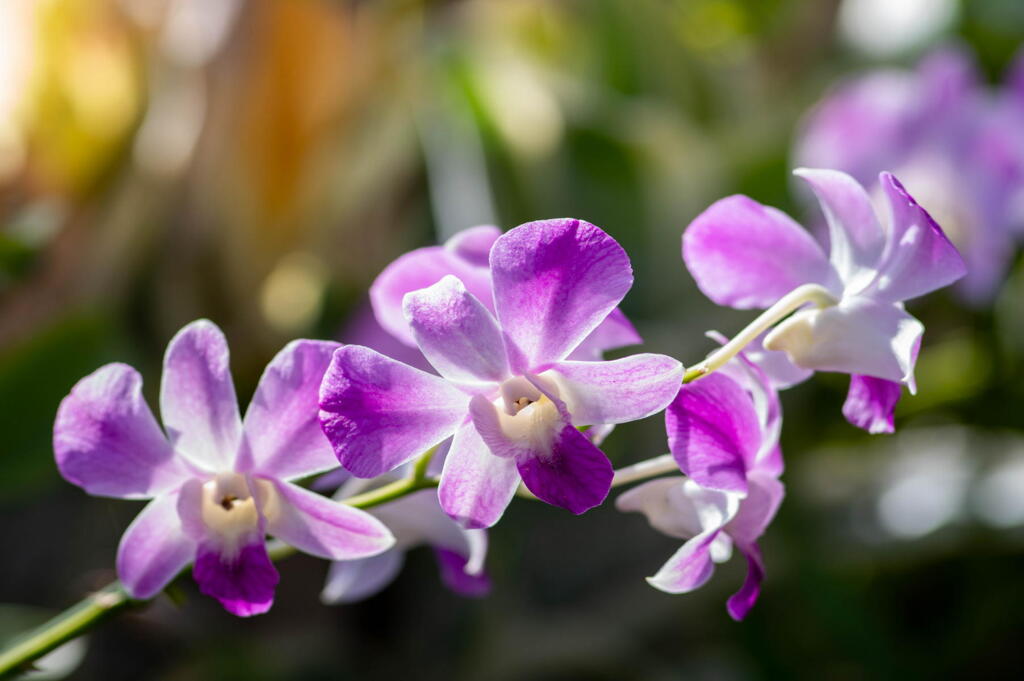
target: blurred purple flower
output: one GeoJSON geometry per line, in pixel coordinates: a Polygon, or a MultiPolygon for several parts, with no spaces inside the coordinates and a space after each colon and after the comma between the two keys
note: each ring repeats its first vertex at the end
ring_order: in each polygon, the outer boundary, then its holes
{"type": "Polygon", "coordinates": [[[320,400],[320,421],[343,466],[358,477],[375,477],[397,467],[454,435],[443,469],[438,492],[442,509],[468,528],[489,527],[499,520],[521,480],[541,500],[580,514],[604,501],[610,487],[613,469],[605,456],[576,426],[619,423],[640,419],[664,409],[678,390],[683,368],[674,358],[646,353],[608,362],[566,359],[609,317],[633,283],[628,257],[617,243],[597,227],[582,221],[566,219],[527,223],[497,238],[489,252],[491,305],[485,305],[455,276],[447,275],[433,285],[404,294],[403,307],[408,326],[420,349],[441,376],[417,370],[362,346],[346,346],[336,352],[324,380],[320,400]]]}
{"type": "Polygon", "coordinates": [[[656,530],[687,541],[648,582],[669,594],[693,591],[711,579],[715,564],[729,560],[734,545],[748,560],[748,575],[742,588],[728,600],[727,608],[733,619],[742,620],[757,600],[765,572],[757,541],[773,518],[784,496],[784,487],[778,479],[784,469],[779,441],[782,415],[778,397],[767,375],[741,354],[717,372],[685,385],[665,412],[670,451],[689,479],[673,476],[649,481],[621,495],[616,502],[618,510],[642,512],[656,530]]]}
{"type": "Polygon", "coordinates": [[[882,171],[892,171],[939,222],[967,260],[968,272],[956,289],[969,302],[980,305],[990,301],[1000,285],[1013,256],[1015,239],[1024,224],[1024,88],[1020,87],[1024,68],[1024,52],[1009,78],[1009,88],[992,92],[983,87],[968,53],[944,48],[923,59],[915,71],[891,69],[874,71],[838,86],[809,113],[797,138],[794,153],[795,165],[834,168],[848,173],[875,193],[880,189],[874,181],[882,171]]]}
{"type": "MultiPolygon", "coordinates": [[[[368,598],[385,588],[397,575],[403,565],[405,552],[419,545],[427,545],[433,548],[444,584],[461,595],[472,597],[484,596],[490,589],[490,581],[484,570],[487,548],[487,531],[480,529],[464,529],[451,519],[440,507],[436,493],[430,489],[422,491],[373,508],[369,512],[383,522],[395,536],[396,544],[390,549],[371,558],[333,562],[320,597],[326,603],[348,603],[368,598]]],[[[335,499],[341,499],[373,486],[360,479],[352,479],[338,490],[335,499]]],[[[388,482],[400,477],[392,474],[373,480],[376,484],[388,482]]]]}
{"type": "Polygon", "coordinates": [[[836,300],[834,305],[801,309],[766,334],[763,347],[770,351],[783,351],[797,367],[817,371],[832,371],[852,374],[854,398],[848,399],[844,412],[851,423],[877,432],[884,430],[882,413],[895,407],[892,390],[863,390],[861,375],[915,388],[912,374],[924,325],[905,311],[903,302],[940,288],[964,276],[963,260],[937,224],[890,173],[882,173],[879,181],[888,209],[888,220],[883,227],[865,190],[850,176],[838,171],[802,169],[795,173],[808,182],[817,196],[829,225],[831,251],[828,259],[812,236],[784,213],[739,195],[721,199],[692,221],[683,236],[683,258],[698,287],[715,303],[742,309],[767,308],[801,285],[818,284],[836,300]]]}
{"type": "Polygon", "coordinates": [[[229,350],[221,330],[205,319],[186,326],[170,342],[165,357],[160,403],[166,437],[141,395],[142,379],[136,370],[123,364],[108,364],[78,382],[60,406],[54,428],[54,446],[58,467],[65,478],[93,495],[151,500],[123,535],[117,555],[117,573],[132,598],[149,599],[161,591],[185,566],[194,561],[193,574],[202,592],[218,599],[228,611],[243,617],[264,612],[271,607],[278,576],[264,545],[268,533],[304,552],[332,560],[364,558],[384,551],[395,542],[385,526],[367,513],[337,503],[286,481],[334,468],[336,461],[316,419],[317,390],[337,343],[303,340],[291,342],[268,364],[243,421],[240,416],[229,368],[229,350]]]}

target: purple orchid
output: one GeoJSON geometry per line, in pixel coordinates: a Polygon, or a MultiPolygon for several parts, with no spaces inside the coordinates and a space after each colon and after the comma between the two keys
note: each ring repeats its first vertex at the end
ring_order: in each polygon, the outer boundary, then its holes
{"type": "Polygon", "coordinates": [[[496,316],[455,276],[447,275],[435,284],[404,295],[404,314],[419,348],[441,376],[417,370],[362,346],[346,346],[336,351],[320,392],[321,423],[343,466],[358,477],[374,477],[403,464],[454,435],[441,476],[438,495],[443,510],[468,528],[489,527],[499,520],[520,482],[544,501],[579,514],[603,502],[611,486],[612,468],[604,454],[577,429],[580,425],[621,423],[643,418],[663,409],[677,393],[683,372],[678,361],[662,355],[640,354],[613,361],[575,361],[566,358],[609,317],[633,283],[629,257],[613,239],[595,226],[577,219],[528,222],[496,238],[488,254],[491,284],[488,290],[496,316]]]}
{"type": "Polygon", "coordinates": [[[54,448],[58,467],[65,478],[93,495],[151,500],[123,535],[117,554],[117,573],[132,598],[147,599],[157,594],[190,562],[201,592],[217,598],[229,612],[243,617],[269,610],[279,576],[268,556],[264,539],[268,533],[306,553],[333,560],[358,559],[381,553],[395,542],[385,525],[365,512],[337,503],[287,481],[335,468],[337,462],[316,418],[318,388],[337,343],[305,340],[291,342],[268,365],[242,421],[230,374],[228,345],[219,327],[202,319],[183,328],[168,344],[160,393],[160,406],[166,437],[142,396],[142,376],[125,364],[108,364],[78,382],[60,405],[54,428],[54,448]]]}
{"type": "Polygon", "coordinates": [[[866,191],[852,177],[838,171],[802,169],[795,172],[810,184],[823,208],[829,227],[831,253],[828,259],[812,236],[784,213],[739,195],[717,201],[690,224],[683,236],[683,258],[698,287],[715,303],[742,309],[767,308],[801,285],[814,284],[832,298],[834,304],[802,309],[775,327],[763,340],[767,351],[783,351],[798,368],[852,374],[851,390],[843,412],[851,423],[874,432],[892,431],[892,413],[901,383],[915,391],[913,372],[924,326],[904,309],[903,302],[947,285],[962,277],[966,269],[960,255],[928,213],[909,194],[893,175],[883,172],[879,180],[888,208],[888,221],[879,221],[866,191]]]}
{"type": "MultiPolygon", "coordinates": [[[[332,604],[353,602],[367,598],[379,592],[395,578],[403,565],[405,552],[419,545],[432,546],[445,585],[460,595],[472,597],[484,596],[490,589],[490,582],[483,569],[487,548],[487,530],[465,529],[453,521],[439,506],[437,494],[430,490],[423,490],[373,508],[369,512],[383,522],[395,536],[396,544],[390,549],[373,557],[332,563],[321,596],[322,601],[332,604]]],[[[399,475],[389,474],[370,481],[352,479],[339,488],[336,498],[341,499],[374,486],[398,479],[399,475]]]]}
{"type": "Polygon", "coordinates": [[[687,541],[648,582],[654,587],[670,593],[689,593],[710,580],[715,564],[730,559],[734,545],[748,560],[748,575],[742,587],[727,603],[728,612],[736,621],[744,618],[757,600],[765,572],[758,540],[776,513],[785,492],[779,478],[784,466],[778,442],[782,416],[777,394],[766,374],[741,354],[717,372],[683,386],[665,415],[671,453],[688,478],[673,476],[651,480],[619,496],[615,503],[619,510],[642,512],[657,531],[687,541]]]}
{"type": "MultiPolygon", "coordinates": [[[[433,246],[416,249],[398,258],[384,269],[371,286],[370,297],[373,310],[380,327],[410,348],[417,348],[416,340],[403,311],[403,301],[406,294],[433,285],[447,275],[454,275],[493,315],[495,311],[491,287],[491,274],[488,261],[490,249],[502,233],[497,227],[484,225],[465,229],[451,237],[443,246],[433,246]]],[[[602,359],[605,351],[642,343],[642,339],[626,316],[617,307],[604,319],[592,333],[573,350],[570,359],[598,361],[602,359]]],[[[411,364],[406,358],[370,343],[365,344],[381,352],[411,364]]]]}
{"type": "MultiPolygon", "coordinates": [[[[874,71],[844,83],[825,97],[808,115],[797,138],[794,154],[796,165],[833,168],[847,172],[874,192],[878,190],[875,181],[881,171],[891,170],[942,225],[968,262],[968,273],[956,289],[969,303],[980,304],[990,301],[1003,280],[1014,251],[1015,232],[1024,226],[1024,106],[1019,95],[1010,90],[990,92],[982,86],[978,72],[967,53],[945,48],[926,57],[914,71],[893,69],[874,71]]],[[[1024,64],[1023,54],[1017,68],[1024,64]]]]}

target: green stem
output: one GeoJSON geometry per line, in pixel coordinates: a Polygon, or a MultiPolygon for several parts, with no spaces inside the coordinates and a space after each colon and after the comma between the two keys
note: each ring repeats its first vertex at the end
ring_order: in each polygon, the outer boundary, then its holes
{"type": "MultiPolygon", "coordinates": [[[[115,581],[33,630],[13,640],[0,654],[0,679],[6,679],[29,670],[33,662],[62,644],[84,634],[88,630],[114,614],[132,607],[144,606],[148,601],[133,600],[119,581],[115,581]]],[[[437,481],[426,476],[426,468],[434,452],[433,448],[421,457],[410,476],[367,492],[344,499],[341,503],[363,509],[386,503],[420,490],[437,486],[437,481]]],[[[276,561],[293,554],[296,550],[284,544],[275,544],[269,550],[272,559],[276,561]]]]}
{"type": "Polygon", "coordinates": [[[833,306],[838,302],[826,289],[817,284],[805,284],[793,290],[763,312],[748,325],[724,345],[719,348],[703,361],[686,371],[683,378],[683,383],[689,383],[713,372],[722,366],[758,337],[762,333],[794,311],[811,301],[821,307],[833,306]]]}

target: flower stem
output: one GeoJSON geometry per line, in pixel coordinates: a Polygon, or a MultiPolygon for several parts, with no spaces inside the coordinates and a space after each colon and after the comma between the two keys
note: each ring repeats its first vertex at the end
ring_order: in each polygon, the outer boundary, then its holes
{"type": "MultiPolygon", "coordinates": [[[[120,611],[145,605],[148,601],[132,599],[120,581],[114,581],[35,629],[13,640],[0,654],[0,679],[5,679],[29,670],[33,662],[62,644],[82,635],[105,619],[120,611]]],[[[438,481],[426,476],[426,468],[435,450],[428,450],[417,463],[412,475],[376,489],[344,499],[340,502],[356,508],[365,509],[391,501],[420,490],[436,486],[438,481]]],[[[292,547],[275,542],[269,549],[271,557],[275,562],[296,552],[292,547]]]]}
{"type": "Polygon", "coordinates": [[[805,284],[795,289],[780,299],[773,305],[764,311],[747,326],[726,343],[715,351],[703,361],[686,371],[683,378],[683,383],[689,383],[711,373],[721,367],[753,341],[762,333],[805,304],[813,302],[822,307],[834,306],[838,301],[823,287],[817,284],[805,284]]]}
{"type": "Polygon", "coordinates": [[[650,478],[666,473],[674,472],[681,474],[679,467],[672,454],[665,454],[660,456],[631,465],[615,471],[611,487],[615,487],[650,478]]]}

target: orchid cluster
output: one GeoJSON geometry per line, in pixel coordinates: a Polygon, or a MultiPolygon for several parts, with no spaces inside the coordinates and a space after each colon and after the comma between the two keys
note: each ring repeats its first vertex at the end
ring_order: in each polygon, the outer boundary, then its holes
{"type": "Polygon", "coordinates": [[[467,596],[486,593],[487,534],[517,494],[580,514],[604,503],[613,487],[644,481],[616,499],[619,510],[643,513],[655,529],[684,542],[648,582],[669,594],[698,589],[736,548],[749,561],[748,579],[727,604],[731,617],[742,620],[757,600],[765,570],[758,542],[783,500],[780,392],[819,371],[849,373],[852,386],[843,412],[851,423],[874,432],[892,431],[894,406],[904,385],[914,391],[914,367],[924,328],[903,303],[954,282],[966,273],[961,257],[937,224],[891,174],[881,174],[879,204],[852,177],[834,170],[799,170],[820,201],[829,225],[829,255],[806,230],[783,213],[740,195],[719,200],[695,219],[682,235],[682,258],[701,291],[717,304],[765,311],[731,339],[711,334],[722,345],[687,370],[673,357],[645,352],[605,361],[604,353],[642,342],[619,306],[634,281],[628,255],[611,236],[581,219],[528,222],[504,233],[493,227],[469,228],[442,245],[406,253],[384,270],[370,291],[376,321],[416,358],[411,365],[371,347],[312,340],[290,342],[269,364],[243,417],[238,410],[224,334],[209,320],[190,323],[171,340],[166,353],[159,397],[162,429],[143,399],[141,375],[127,365],[110,364],[79,381],[60,406],[54,429],[56,463],[65,478],[94,495],[150,500],[121,538],[117,572],[131,598],[152,599],[189,565],[199,588],[237,616],[255,615],[271,608],[278,577],[272,558],[287,551],[282,545],[332,561],[322,598],[329,603],[356,601],[382,589],[399,571],[405,551],[423,543],[435,549],[444,583],[467,596]],[[599,447],[615,426],[664,412],[668,453],[616,470],[599,447]]]}

